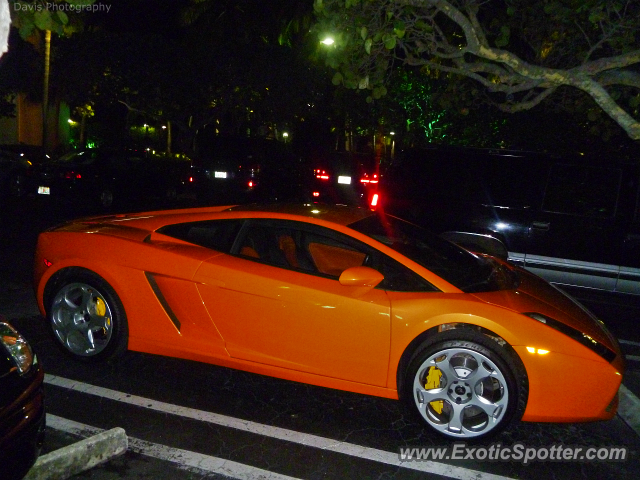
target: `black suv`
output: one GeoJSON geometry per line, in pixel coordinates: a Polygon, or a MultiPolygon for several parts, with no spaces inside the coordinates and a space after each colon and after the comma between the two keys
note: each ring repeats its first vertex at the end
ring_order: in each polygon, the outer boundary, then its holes
{"type": "Polygon", "coordinates": [[[424,150],[410,150],[398,155],[381,180],[377,194],[378,208],[409,219],[471,249],[496,253],[503,243],[508,259],[559,285],[636,295],[640,295],[640,162],[578,156],[570,158],[524,152],[499,150],[474,150],[459,148],[435,148],[424,150]]]}

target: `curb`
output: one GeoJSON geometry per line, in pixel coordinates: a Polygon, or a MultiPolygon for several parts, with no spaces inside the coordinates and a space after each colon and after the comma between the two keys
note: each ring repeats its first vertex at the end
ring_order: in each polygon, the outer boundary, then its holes
{"type": "Polygon", "coordinates": [[[619,399],[618,414],[625,423],[640,437],[640,400],[628,388],[621,384],[619,391],[619,399]]]}
{"type": "Polygon", "coordinates": [[[128,439],[124,429],[116,427],[44,455],[39,458],[23,480],[66,479],[74,475],[94,467],[126,452],[128,445],[128,439]]]}

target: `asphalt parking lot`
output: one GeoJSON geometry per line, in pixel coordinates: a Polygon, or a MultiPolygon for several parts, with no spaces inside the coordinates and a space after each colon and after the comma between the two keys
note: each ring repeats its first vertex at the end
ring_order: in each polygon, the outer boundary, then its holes
{"type": "Polygon", "coordinates": [[[629,361],[624,383],[628,394],[618,415],[612,421],[581,424],[545,424],[523,423],[493,439],[504,447],[520,444],[539,449],[559,445],[589,448],[627,447],[628,457],[625,461],[579,462],[541,460],[530,465],[512,461],[453,460],[400,462],[399,448],[446,446],[446,441],[430,436],[397,402],[290,382],[204,364],[131,352],[114,364],[89,365],[76,363],[63,355],[51,339],[37,310],[31,286],[31,259],[38,231],[85,212],[65,205],[45,204],[34,199],[2,206],[0,213],[0,312],[30,340],[45,367],[48,423],[45,453],[112,427],[123,427],[129,437],[128,453],[73,478],[109,479],[194,478],[465,478],[636,478],[640,467],[640,400],[640,346],[634,325],[627,323],[637,316],[632,306],[609,304],[598,298],[592,306],[605,321],[612,320],[614,332],[621,338],[629,361]]]}

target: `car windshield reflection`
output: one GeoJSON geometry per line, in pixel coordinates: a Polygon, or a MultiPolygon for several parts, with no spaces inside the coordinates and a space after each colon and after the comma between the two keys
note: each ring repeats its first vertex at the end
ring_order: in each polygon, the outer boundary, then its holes
{"type": "Polygon", "coordinates": [[[518,283],[517,273],[509,267],[489,257],[479,256],[433,234],[415,225],[395,217],[379,213],[349,225],[349,227],[374,239],[393,249],[439,276],[465,293],[480,292],[514,289],[518,283]]]}

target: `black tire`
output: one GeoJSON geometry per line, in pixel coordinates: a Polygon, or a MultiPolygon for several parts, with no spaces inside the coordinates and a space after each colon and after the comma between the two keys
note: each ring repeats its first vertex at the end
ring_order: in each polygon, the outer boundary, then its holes
{"type": "Polygon", "coordinates": [[[492,339],[476,331],[468,329],[453,329],[427,339],[414,353],[404,376],[402,397],[408,407],[418,414],[422,421],[439,434],[450,439],[470,441],[490,438],[521,418],[527,404],[528,392],[528,380],[522,362],[510,346],[502,346],[492,339]]]}
{"type": "Polygon", "coordinates": [[[89,270],[74,270],[60,276],[51,287],[47,309],[47,318],[50,329],[57,343],[65,353],[77,360],[85,362],[99,362],[115,358],[126,352],[128,340],[128,324],[124,308],[117,294],[105,280],[89,270]]]}

